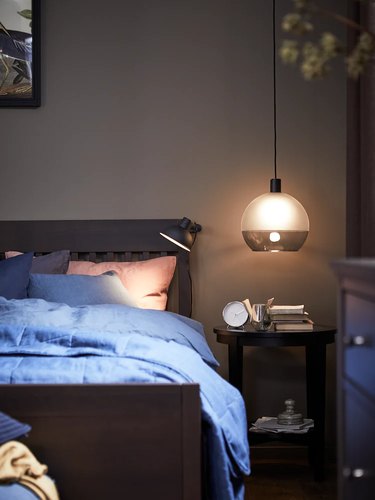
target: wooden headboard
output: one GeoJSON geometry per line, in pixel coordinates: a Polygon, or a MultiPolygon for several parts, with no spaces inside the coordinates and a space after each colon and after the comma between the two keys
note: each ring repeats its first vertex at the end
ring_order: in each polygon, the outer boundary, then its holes
{"type": "Polygon", "coordinates": [[[132,220],[76,220],[0,221],[0,258],[4,258],[4,252],[8,250],[15,250],[23,252],[32,251],[37,255],[64,249],[70,249],[72,260],[88,260],[96,262],[111,261],[129,261],[144,260],[167,255],[174,255],[177,259],[176,272],[168,296],[168,309],[187,316],[191,315],[191,282],[189,268],[189,253],[162,237],[159,233],[171,225],[176,224],[177,219],[134,219],[132,220]]]}

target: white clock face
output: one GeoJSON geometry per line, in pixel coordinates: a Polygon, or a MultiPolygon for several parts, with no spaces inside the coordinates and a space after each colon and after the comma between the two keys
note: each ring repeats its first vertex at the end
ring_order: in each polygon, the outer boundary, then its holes
{"type": "Polygon", "coordinates": [[[242,302],[238,301],[234,301],[229,303],[224,307],[223,312],[223,318],[226,323],[230,326],[234,327],[238,327],[244,325],[248,319],[248,312],[245,306],[242,302]]]}

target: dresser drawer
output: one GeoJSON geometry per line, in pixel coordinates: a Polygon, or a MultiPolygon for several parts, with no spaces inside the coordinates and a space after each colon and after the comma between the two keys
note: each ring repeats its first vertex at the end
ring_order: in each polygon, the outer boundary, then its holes
{"type": "Polygon", "coordinates": [[[375,259],[353,258],[338,261],[333,265],[339,279],[340,290],[339,301],[339,333],[337,375],[338,406],[337,410],[338,424],[338,500],[372,500],[375,496],[375,348],[375,259]]]}
{"type": "Polygon", "coordinates": [[[375,402],[362,396],[350,383],[346,382],[343,387],[344,391],[343,424],[342,428],[343,438],[343,455],[339,473],[341,476],[343,491],[342,498],[346,500],[360,499],[363,500],[371,500],[374,498],[375,476],[374,463],[375,465],[375,448],[373,444],[375,440],[375,402]]]}
{"type": "Polygon", "coordinates": [[[344,375],[363,387],[367,393],[375,396],[375,307],[374,303],[355,295],[349,294],[345,296],[344,309],[345,313],[344,320],[344,330],[343,334],[344,350],[343,367],[344,375]]]}

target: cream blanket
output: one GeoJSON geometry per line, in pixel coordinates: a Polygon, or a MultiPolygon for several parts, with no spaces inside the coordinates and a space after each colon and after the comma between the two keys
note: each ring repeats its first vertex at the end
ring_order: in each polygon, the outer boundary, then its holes
{"type": "Polygon", "coordinates": [[[32,490],[41,500],[58,500],[59,498],[57,490],[54,483],[49,477],[45,475],[47,471],[47,466],[39,463],[37,459],[25,445],[17,441],[10,441],[0,446],[0,483],[18,482],[32,490]]]}

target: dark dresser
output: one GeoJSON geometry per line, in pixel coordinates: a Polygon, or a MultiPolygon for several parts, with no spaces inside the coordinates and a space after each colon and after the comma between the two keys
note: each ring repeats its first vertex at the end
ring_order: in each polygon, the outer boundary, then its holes
{"type": "Polygon", "coordinates": [[[341,260],[334,263],[333,267],[339,282],[339,311],[337,340],[337,365],[338,465],[338,486],[339,500],[371,500],[375,498],[375,259],[358,259],[341,260]]]}

